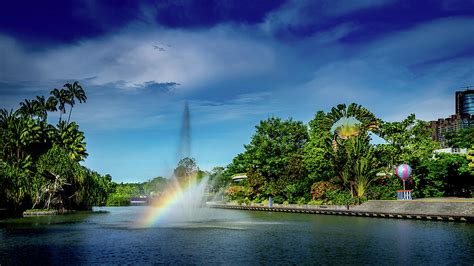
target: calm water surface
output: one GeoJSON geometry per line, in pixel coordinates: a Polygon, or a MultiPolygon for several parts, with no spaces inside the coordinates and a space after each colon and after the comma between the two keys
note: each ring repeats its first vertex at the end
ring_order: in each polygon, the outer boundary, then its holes
{"type": "Polygon", "coordinates": [[[150,227],[136,226],[147,207],[117,207],[113,208],[95,208],[95,212],[56,216],[15,219],[0,221],[0,265],[27,264],[220,264],[232,265],[265,264],[371,264],[474,265],[474,228],[473,224],[336,216],[274,213],[214,209],[204,210],[200,219],[181,221],[159,221],[150,227]]]}

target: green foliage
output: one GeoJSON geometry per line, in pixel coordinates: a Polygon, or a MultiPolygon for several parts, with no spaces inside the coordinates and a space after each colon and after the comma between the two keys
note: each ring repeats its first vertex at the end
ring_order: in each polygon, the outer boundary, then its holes
{"type": "MultiPolygon", "coordinates": [[[[443,196],[472,196],[472,174],[474,167],[474,153],[467,157],[472,161],[470,168],[467,159],[453,158],[447,159],[442,155],[432,160],[434,150],[439,148],[439,144],[431,139],[431,133],[428,123],[417,119],[413,114],[402,121],[388,122],[378,119],[370,111],[355,103],[348,106],[342,104],[335,107],[329,112],[318,111],[313,119],[309,123],[309,132],[305,133],[304,124],[290,120],[286,121],[274,117],[260,122],[254,135],[242,154],[237,155],[222,173],[229,181],[232,174],[246,173],[248,179],[240,184],[242,188],[238,193],[233,193],[235,199],[249,197],[258,203],[272,195],[275,203],[289,202],[290,203],[310,201],[311,184],[315,184],[313,189],[318,191],[314,198],[326,204],[351,204],[369,199],[395,199],[396,190],[401,188],[401,182],[393,173],[395,166],[402,163],[408,163],[414,170],[414,183],[407,182],[407,187],[414,189],[414,197],[443,196]],[[344,138],[339,137],[330,132],[332,125],[345,117],[354,117],[358,122],[357,133],[344,138]],[[385,140],[382,144],[372,145],[369,131],[385,140]],[[325,191],[320,186],[324,184],[332,184],[325,191]]],[[[463,131],[459,140],[452,138],[463,145],[473,139],[468,131],[463,131]]]]}
{"type": "Polygon", "coordinates": [[[75,122],[67,123],[65,121],[61,121],[58,125],[58,130],[54,131],[53,136],[55,143],[67,151],[70,158],[77,161],[81,161],[87,157],[88,155],[86,151],[86,144],[84,141],[85,137],[83,132],[79,130],[79,126],[75,122]]]}
{"type": "MultiPolygon", "coordinates": [[[[396,190],[402,189],[401,188],[402,181],[393,173],[388,173],[383,177],[376,180],[374,182],[367,190],[367,198],[369,199],[392,200],[396,199],[396,190]]],[[[408,182],[407,186],[410,187],[410,182],[408,182]]]]}
{"type": "Polygon", "coordinates": [[[109,188],[107,202],[106,206],[126,206],[130,205],[130,199],[133,198],[142,196],[159,197],[164,191],[167,187],[169,180],[165,178],[159,176],[145,182],[141,183],[112,183],[109,188]]]}
{"type": "Polygon", "coordinates": [[[337,185],[336,186],[333,182],[325,181],[318,181],[311,185],[312,200],[317,200],[315,199],[321,200],[325,199],[328,191],[339,189],[337,185]]]}
{"type": "Polygon", "coordinates": [[[40,191],[35,196],[35,206],[44,204],[43,208],[48,208],[53,207],[57,209],[86,209],[90,206],[97,205],[104,205],[110,188],[111,178],[109,175],[103,176],[82,166],[70,157],[68,152],[55,144],[50,150],[39,158],[37,165],[37,176],[36,181],[37,187],[36,191],[40,191]]]}
{"type": "Polygon", "coordinates": [[[75,105],[75,101],[76,99],[81,103],[86,102],[87,97],[81,85],[76,81],[73,84],[67,83],[64,86],[66,92],[65,94],[67,97],[67,102],[70,106],[70,110],[68,118],[67,123],[69,123],[72,111],[73,106],[75,105]]]}
{"type": "Polygon", "coordinates": [[[168,183],[168,179],[167,179],[160,176],[152,179],[148,181],[143,184],[143,191],[145,195],[155,196],[159,196],[165,189],[168,183]]]}
{"type": "Polygon", "coordinates": [[[249,191],[247,187],[237,185],[233,185],[226,189],[225,194],[225,195],[229,200],[234,201],[232,200],[237,200],[245,198],[247,198],[249,194],[249,191]]]}
{"type": "Polygon", "coordinates": [[[94,205],[104,204],[107,196],[111,180],[111,176],[102,176],[78,164],[87,156],[84,133],[79,130],[79,126],[75,122],[67,123],[61,120],[57,127],[47,123],[48,112],[59,111],[64,114],[66,104],[73,105],[75,100],[70,97],[76,97],[80,102],[84,102],[86,98],[85,93],[76,81],[76,94],[70,94],[64,89],[51,91],[51,96],[47,99],[43,96],[38,96],[32,100],[24,99],[17,111],[0,109],[0,206],[5,206],[12,212],[19,213],[23,210],[33,207],[40,207],[62,209],[84,209],[94,205]]]}
{"type": "Polygon", "coordinates": [[[473,146],[474,144],[474,128],[469,128],[465,129],[461,129],[458,131],[449,132],[445,134],[445,138],[448,146],[454,148],[469,148],[473,146]]]}
{"type": "Polygon", "coordinates": [[[304,163],[309,175],[309,177],[315,181],[322,180],[328,180],[334,177],[333,167],[331,161],[331,153],[330,153],[332,137],[329,130],[330,130],[331,124],[328,116],[322,111],[318,111],[316,114],[314,119],[309,122],[309,139],[304,149],[304,163]]]}
{"type": "Polygon", "coordinates": [[[462,155],[449,154],[443,154],[438,154],[432,159],[423,161],[414,175],[413,179],[415,183],[415,196],[420,197],[440,197],[447,196],[470,197],[474,190],[474,184],[473,175],[469,172],[468,161],[466,157],[462,155]]]}
{"type": "Polygon", "coordinates": [[[109,196],[107,200],[107,205],[110,206],[126,206],[130,205],[130,199],[133,197],[137,197],[143,194],[142,184],[125,184],[121,183],[123,184],[115,184],[113,189],[112,190],[113,192],[109,194],[109,196]]]}
{"type": "Polygon", "coordinates": [[[322,200],[311,200],[309,203],[308,201],[308,205],[324,205],[324,201],[322,200]]]}
{"type": "Polygon", "coordinates": [[[380,122],[379,136],[388,143],[377,145],[377,152],[381,163],[387,166],[387,171],[390,171],[395,166],[402,163],[409,163],[414,170],[421,161],[431,158],[433,151],[439,147],[439,143],[432,140],[431,135],[431,131],[427,122],[416,120],[415,114],[411,114],[407,118],[400,122],[380,122]]]}
{"type": "Polygon", "coordinates": [[[323,202],[326,204],[331,205],[353,205],[357,203],[358,203],[357,199],[352,197],[351,193],[346,190],[329,190],[326,195],[327,199],[323,202]]]}
{"type": "Polygon", "coordinates": [[[225,170],[227,170],[223,167],[214,167],[209,174],[209,190],[210,192],[217,193],[222,191],[231,184],[232,181],[231,176],[225,174],[225,170]]]}
{"type": "MultiPolygon", "coordinates": [[[[245,145],[246,152],[238,157],[239,164],[249,166],[246,170],[248,177],[248,182],[252,196],[255,197],[261,196],[266,197],[279,195],[291,201],[297,196],[302,194],[304,188],[309,189],[309,183],[306,179],[306,170],[303,164],[303,148],[308,138],[308,134],[304,124],[290,119],[283,121],[281,119],[272,117],[259,123],[256,127],[256,132],[253,136],[249,145],[245,145]]],[[[233,164],[236,165],[236,159],[233,164]]]]}
{"type": "Polygon", "coordinates": [[[28,169],[31,163],[28,159],[15,164],[3,163],[0,164],[0,182],[2,190],[0,196],[0,200],[2,200],[2,205],[11,208],[15,212],[20,212],[24,207],[26,210],[28,202],[31,198],[31,186],[29,178],[31,171],[28,169]]]}
{"type": "Polygon", "coordinates": [[[474,145],[472,145],[468,152],[467,158],[469,162],[468,165],[472,176],[473,174],[474,176],[474,145]]]}
{"type": "Polygon", "coordinates": [[[195,174],[200,170],[197,166],[195,159],[190,157],[185,157],[179,161],[178,165],[174,170],[174,175],[178,178],[182,178],[191,176],[195,174]]]}

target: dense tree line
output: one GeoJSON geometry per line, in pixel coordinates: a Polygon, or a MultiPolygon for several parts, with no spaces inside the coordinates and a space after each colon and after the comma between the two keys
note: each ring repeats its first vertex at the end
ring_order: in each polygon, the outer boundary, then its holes
{"type": "Polygon", "coordinates": [[[107,175],[103,176],[79,164],[87,157],[84,133],[79,129],[79,125],[71,120],[72,111],[75,104],[86,102],[87,98],[84,90],[78,82],[64,84],[64,88],[51,90],[49,97],[39,96],[31,100],[25,99],[17,110],[0,109],[0,207],[7,208],[10,212],[17,214],[30,208],[69,210],[89,208],[93,205],[100,205],[105,204],[111,183],[111,176],[107,175]],[[59,122],[55,125],[48,123],[48,114],[59,111],[59,122]],[[66,114],[69,105],[69,112],[67,120],[63,120],[63,114],[66,114]]]}
{"type": "MultiPolygon", "coordinates": [[[[408,183],[408,188],[413,189],[414,197],[427,197],[456,196],[469,197],[473,196],[473,165],[469,166],[469,160],[474,160],[471,156],[447,154],[434,154],[434,150],[441,146],[431,139],[431,132],[427,122],[419,120],[412,114],[402,121],[391,122],[383,121],[365,108],[354,103],[347,106],[341,103],[328,112],[318,111],[313,119],[306,125],[302,122],[271,117],[259,123],[249,144],[244,145],[245,151],[237,155],[226,168],[217,168],[220,183],[212,189],[216,191],[224,191],[229,200],[260,202],[265,201],[270,196],[278,203],[350,204],[368,199],[394,199],[396,195],[395,191],[401,188],[401,182],[394,174],[394,169],[398,164],[406,163],[412,166],[414,173],[408,183]],[[231,183],[231,176],[245,173],[248,178],[238,184],[231,183]],[[372,140],[377,135],[380,143],[374,144],[372,140]]],[[[456,147],[468,147],[473,146],[472,129],[449,134],[446,139],[456,147]]]]}
{"type": "Polygon", "coordinates": [[[110,206],[126,206],[130,205],[130,199],[138,197],[143,196],[159,197],[163,192],[166,188],[168,184],[168,179],[159,176],[145,182],[139,183],[113,183],[109,196],[108,194],[107,205],[110,206]]]}
{"type": "Polygon", "coordinates": [[[184,187],[188,182],[193,181],[189,179],[201,180],[204,176],[208,175],[212,177],[212,173],[210,173],[200,170],[196,163],[195,159],[190,157],[185,157],[179,161],[177,166],[173,172],[174,179],[169,179],[159,176],[145,182],[137,183],[113,183],[107,202],[107,205],[112,206],[126,206],[130,205],[130,199],[144,196],[153,198],[162,196],[161,195],[172,186],[177,184],[173,181],[178,181],[180,185],[184,187]]]}

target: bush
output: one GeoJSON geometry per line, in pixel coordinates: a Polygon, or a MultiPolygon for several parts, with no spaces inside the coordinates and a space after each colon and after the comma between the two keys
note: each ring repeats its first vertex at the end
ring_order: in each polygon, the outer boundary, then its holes
{"type": "Polygon", "coordinates": [[[340,190],[331,190],[326,193],[326,197],[325,203],[329,205],[351,205],[356,204],[358,200],[357,199],[352,197],[350,193],[348,191],[340,190]]]}
{"type": "Polygon", "coordinates": [[[247,197],[249,192],[247,188],[242,186],[236,185],[232,185],[234,186],[231,186],[224,192],[228,199],[233,200],[241,200],[247,197]]]}
{"type": "Polygon", "coordinates": [[[243,203],[247,204],[245,205],[250,205],[251,202],[249,198],[247,197],[245,198],[241,198],[237,199],[237,203],[240,205],[243,203]]]}
{"type": "MultiPolygon", "coordinates": [[[[396,199],[396,190],[402,189],[402,181],[395,175],[391,175],[393,176],[384,177],[378,180],[369,187],[366,194],[368,199],[372,199],[391,200],[396,199]]],[[[411,185],[408,181],[406,186],[411,185]]]]}
{"type": "Polygon", "coordinates": [[[300,205],[302,205],[306,203],[306,199],[304,197],[300,197],[300,199],[299,197],[296,203],[300,205]]]}
{"type": "Polygon", "coordinates": [[[324,204],[323,200],[313,200],[309,202],[308,201],[308,205],[322,205],[324,204]]]}
{"type": "Polygon", "coordinates": [[[334,184],[328,181],[320,181],[315,183],[311,186],[311,190],[313,194],[313,198],[316,199],[323,199],[328,191],[336,190],[338,188],[334,184]]]}

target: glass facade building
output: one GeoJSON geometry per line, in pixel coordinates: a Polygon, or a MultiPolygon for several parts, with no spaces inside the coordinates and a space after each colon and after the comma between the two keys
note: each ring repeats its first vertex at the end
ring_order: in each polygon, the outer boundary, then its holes
{"type": "Polygon", "coordinates": [[[474,90],[472,90],[468,89],[468,90],[461,91],[457,91],[456,94],[456,115],[474,115],[474,90]]]}
{"type": "Polygon", "coordinates": [[[465,114],[474,115],[474,90],[472,90],[472,92],[468,94],[465,94],[463,98],[463,113],[461,114],[465,114]]]}
{"type": "Polygon", "coordinates": [[[470,89],[462,91],[457,91],[455,94],[455,103],[456,107],[455,114],[447,118],[441,118],[436,121],[431,121],[432,134],[432,138],[440,142],[442,147],[446,147],[446,141],[444,137],[446,133],[451,132],[456,132],[462,129],[470,128],[474,127],[474,90],[470,89]]]}

